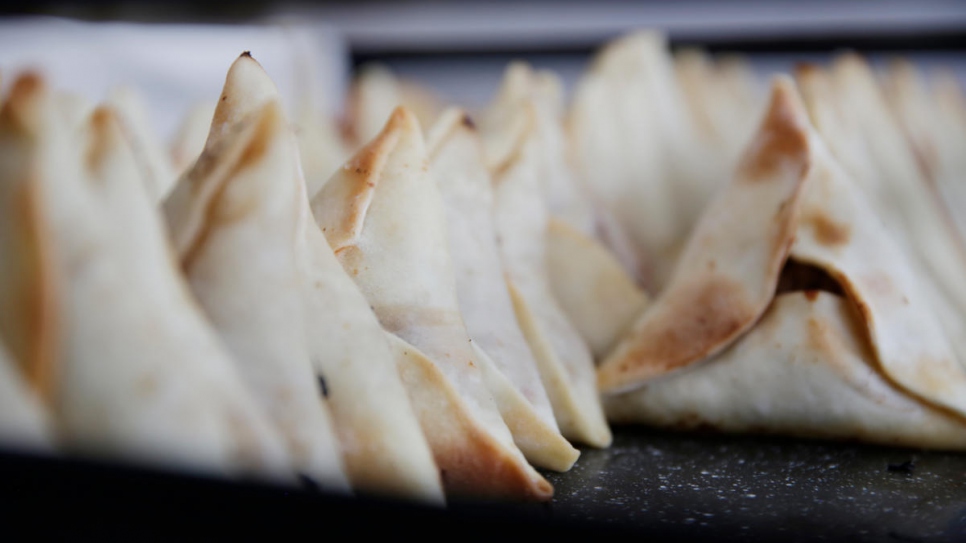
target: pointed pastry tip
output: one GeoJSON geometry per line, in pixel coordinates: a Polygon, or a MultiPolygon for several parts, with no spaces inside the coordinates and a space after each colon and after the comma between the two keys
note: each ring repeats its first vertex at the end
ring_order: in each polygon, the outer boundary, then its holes
{"type": "Polygon", "coordinates": [[[269,85],[274,90],[274,84],[259,62],[252,57],[249,51],[245,51],[234,61],[229,69],[226,79],[225,90],[226,92],[230,84],[235,85],[253,85],[264,86],[269,85]]]}
{"type": "Polygon", "coordinates": [[[822,76],[824,72],[823,68],[816,63],[808,62],[800,62],[795,65],[792,71],[796,80],[813,79],[822,76]]]}
{"type": "Polygon", "coordinates": [[[21,128],[25,128],[31,125],[29,119],[38,115],[36,108],[41,95],[46,91],[45,80],[36,72],[29,71],[21,74],[15,79],[8,96],[2,107],[2,116],[5,123],[12,122],[21,128]]]}
{"type": "Polygon", "coordinates": [[[278,91],[274,83],[259,63],[246,51],[233,62],[226,76],[224,86],[213,117],[206,148],[210,148],[219,139],[230,130],[230,127],[258,109],[265,102],[279,98],[278,91]]]}
{"type": "Polygon", "coordinates": [[[14,81],[9,95],[8,102],[12,102],[25,99],[30,96],[39,93],[44,89],[45,85],[44,79],[39,73],[31,71],[26,71],[18,76],[14,81]]]}
{"type": "Polygon", "coordinates": [[[108,157],[116,154],[128,143],[122,128],[118,115],[114,109],[107,105],[101,105],[94,109],[87,121],[87,128],[89,135],[85,157],[87,167],[94,171],[100,170],[108,157]]]}
{"type": "Polygon", "coordinates": [[[392,113],[388,121],[383,130],[383,133],[398,131],[403,133],[416,134],[421,134],[421,128],[418,120],[415,114],[408,108],[404,106],[397,106],[392,113]]]}
{"type": "Polygon", "coordinates": [[[456,107],[450,107],[442,112],[432,126],[429,128],[425,139],[427,152],[431,157],[435,156],[445,141],[455,134],[462,131],[472,133],[477,133],[477,128],[470,115],[460,108],[456,107]]]}
{"type": "Polygon", "coordinates": [[[780,75],[772,79],[771,94],[764,118],[757,132],[755,142],[743,158],[740,169],[741,175],[747,180],[758,180],[767,179],[776,174],[785,165],[790,163],[803,164],[809,153],[809,141],[808,136],[809,120],[807,112],[794,83],[788,76],[780,75]]]}

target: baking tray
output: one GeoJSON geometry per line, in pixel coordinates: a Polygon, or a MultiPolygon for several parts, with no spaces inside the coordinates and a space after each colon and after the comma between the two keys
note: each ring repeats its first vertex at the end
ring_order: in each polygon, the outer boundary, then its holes
{"type": "Polygon", "coordinates": [[[534,536],[564,540],[635,537],[661,541],[673,539],[697,541],[966,541],[966,455],[785,438],[674,433],[635,427],[617,427],[613,446],[605,450],[585,449],[570,473],[544,473],[555,486],[555,499],[549,504],[515,504],[454,501],[445,510],[365,496],[347,497],[323,493],[311,488],[290,489],[185,476],[101,462],[0,453],[0,522],[9,531],[19,523],[35,536],[138,540],[278,537],[283,534],[316,534],[321,539],[348,537],[421,534],[472,540],[514,539],[534,536]]]}

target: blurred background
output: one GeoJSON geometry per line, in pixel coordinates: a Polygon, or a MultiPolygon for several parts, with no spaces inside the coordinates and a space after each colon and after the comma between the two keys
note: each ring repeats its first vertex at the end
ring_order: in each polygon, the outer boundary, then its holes
{"type": "Polygon", "coordinates": [[[966,2],[943,0],[898,1],[894,0],[796,0],[562,1],[534,0],[512,1],[453,0],[296,2],[179,0],[166,2],[130,1],[52,1],[7,3],[0,20],[0,75],[28,66],[41,67],[61,86],[98,98],[114,85],[135,84],[146,96],[159,132],[170,137],[184,111],[194,102],[217,94],[230,60],[246,49],[262,62],[293,104],[308,100],[328,113],[341,114],[351,70],[373,62],[383,63],[402,77],[424,84],[445,100],[476,109],[491,98],[508,61],[519,58],[558,72],[569,88],[601,43],[634,29],[653,28],[665,31],[673,48],[698,45],[714,53],[745,53],[758,74],[787,70],[798,60],[823,61],[842,49],[860,50],[876,65],[893,56],[904,55],[926,69],[941,65],[954,71],[961,82],[966,81],[966,2]]]}

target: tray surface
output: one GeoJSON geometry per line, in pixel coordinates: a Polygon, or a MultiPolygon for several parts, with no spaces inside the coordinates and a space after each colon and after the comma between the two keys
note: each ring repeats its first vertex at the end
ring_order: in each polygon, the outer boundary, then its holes
{"type": "Polygon", "coordinates": [[[514,504],[452,501],[446,510],[372,497],[344,497],[310,489],[287,489],[261,484],[208,479],[108,463],[0,452],[0,522],[11,532],[20,524],[36,536],[84,537],[100,540],[207,540],[234,535],[257,539],[312,532],[357,538],[382,535],[387,527],[398,533],[458,536],[461,541],[530,538],[588,539],[599,536],[712,541],[966,541],[966,454],[937,452],[782,438],[688,434],[618,427],[610,450],[585,449],[570,473],[544,473],[555,486],[555,498],[551,504],[514,504]],[[38,510],[46,513],[49,521],[36,522],[38,510]]]}
{"type": "Polygon", "coordinates": [[[785,438],[686,434],[635,428],[617,428],[613,446],[606,450],[584,450],[576,466],[567,474],[545,474],[556,488],[553,516],[655,528],[689,537],[744,540],[755,535],[781,540],[806,539],[917,541],[966,540],[966,454],[937,452],[785,438]]]}

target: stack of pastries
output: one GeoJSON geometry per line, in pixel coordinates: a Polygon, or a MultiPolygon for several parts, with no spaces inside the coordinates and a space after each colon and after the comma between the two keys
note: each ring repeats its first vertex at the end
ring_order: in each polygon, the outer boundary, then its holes
{"type": "Polygon", "coordinates": [[[954,450],[966,449],[966,220],[958,214],[965,204],[966,100],[948,77],[927,85],[913,66],[897,60],[881,78],[856,54],[774,77],[764,94],[740,57],[712,59],[695,49],[670,54],[662,35],[645,31],[607,44],[580,80],[569,105],[558,77],[513,62],[490,106],[471,115],[375,67],[359,75],[342,124],[304,107],[290,120],[268,73],[246,52],[231,65],[218,101],[191,110],[169,150],[154,136],[136,92],[122,88],[99,107],[52,88],[37,74],[18,74],[0,103],[0,433],[4,448],[107,458],[203,474],[295,485],[308,480],[330,491],[383,495],[438,505],[453,497],[549,501],[554,490],[540,471],[568,471],[579,458],[578,446],[604,448],[613,440],[609,423],[773,433],[954,450]]]}

